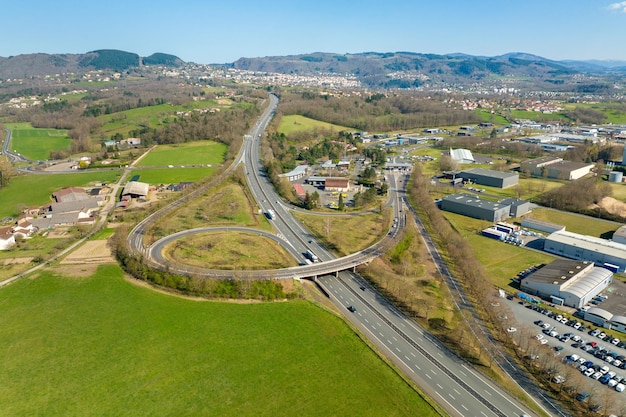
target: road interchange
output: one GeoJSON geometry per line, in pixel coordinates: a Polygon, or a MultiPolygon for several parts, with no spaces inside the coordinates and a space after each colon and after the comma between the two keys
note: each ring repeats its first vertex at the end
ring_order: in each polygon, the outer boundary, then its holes
{"type": "MultiPolygon", "coordinates": [[[[338,259],[331,253],[308,231],[294,219],[288,206],[282,202],[262,170],[259,155],[261,135],[273,116],[278,104],[278,98],[270,94],[270,104],[247,136],[233,165],[218,177],[218,181],[224,178],[240,163],[244,164],[247,180],[253,196],[263,211],[274,210],[277,216],[272,222],[277,231],[275,238],[299,261],[303,261],[306,250],[313,250],[321,262],[311,265],[268,271],[246,271],[246,277],[254,279],[272,279],[312,277],[351,323],[367,336],[412,380],[423,389],[452,416],[512,416],[531,415],[529,410],[496,384],[474,370],[470,364],[450,351],[418,325],[395,308],[380,294],[370,287],[356,273],[347,271],[382,254],[393,244],[398,232],[406,223],[407,205],[403,195],[405,184],[398,187],[396,175],[387,175],[390,186],[390,204],[399,223],[378,243],[360,252],[338,259]],[[355,312],[348,312],[347,306],[355,307],[355,312]]],[[[158,268],[167,268],[170,272],[221,279],[233,279],[233,272],[190,267],[169,263],[160,255],[164,246],[186,234],[207,232],[217,229],[205,228],[181,232],[175,236],[166,237],[148,247],[144,246],[143,236],[149,227],[162,215],[167,215],[205,191],[204,187],[175,202],[138,224],[128,236],[128,242],[134,252],[144,256],[149,264],[158,268]]]]}

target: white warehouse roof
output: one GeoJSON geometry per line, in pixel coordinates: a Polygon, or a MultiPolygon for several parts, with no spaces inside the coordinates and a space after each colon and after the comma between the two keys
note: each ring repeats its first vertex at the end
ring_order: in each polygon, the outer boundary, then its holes
{"type": "Polygon", "coordinates": [[[573,280],[574,282],[566,284],[560,291],[570,293],[579,298],[583,298],[592,290],[612,276],[612,272],[604,268],[598,267],[593,267],[590,272],[585,275],[581,279],[573,280]]]}
{"type": "Polygon", "coordinates": [[[602,318],[606,321],[608,321],[612,319],[613,318],[613,314],[603,309],[595,307],[594,307],[587,310],[586,314],[591,314],[602,318]]]}
{"type": "Polygon", "coordinates": [[[622,258],[626,259],[626,244],[623,244],[596,237],[578,234],[565,231],[558,231],[547,236],[546,240],[548,240],[593,251],[599,252],[618,258],[622,258]]]}

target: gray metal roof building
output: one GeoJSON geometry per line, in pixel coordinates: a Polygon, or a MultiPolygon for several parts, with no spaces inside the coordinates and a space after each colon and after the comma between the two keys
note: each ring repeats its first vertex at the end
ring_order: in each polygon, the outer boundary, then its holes
{"type": "Polygon", "coordinates": [[[149,189],[149,184],[141,182],[135,181],[129,181],[125,186],[122,192],[122,196],[128,195],[134,198],[139,197],[144,197],[148,195],[149,189]]]}
{"type": "Polygon", "coordinates": [[[479,219],[497,222],[508,218],[510,213],[510,205],[498,203],[480,199],[473,195],[465,194],[452,194],[443,198],[441,202],[441,208],[443,210],[479,219]]]}
{"type": "Polygon", "coordinates": [[[477,184],[501,188],[507,188],[518,184],[519,178],[519,174],[510,172],[504,172],[477,168],[473,169],[461,171],[458,176],[464,179],[469,180],[477,184]]]}
{"type": "Polygon", "coordinates": [[[563,231],[559,231],[553,233],[546,237],[544,244],[544,250],[567,258],[583,260],[601,265],[607,263],[619,266],[622,271],[626,266],[626,245],[600,238],[563,231]]]}
{"type": "Polygon", "coordinates": [[[576,308],[580,308],[589,302],[612,282],[613,273],[605,268],[595,267],[593,263],[588,262],[557,259],[523,279],[520,285],[521,290],[531,294],[537,295],[554,303],[576,308]]]}

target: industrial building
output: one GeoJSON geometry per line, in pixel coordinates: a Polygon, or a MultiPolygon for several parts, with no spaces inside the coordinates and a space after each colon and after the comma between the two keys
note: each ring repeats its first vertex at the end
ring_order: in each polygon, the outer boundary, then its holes
{"type": "Polygon", "coordinates": [[[522,216],[526,214],[530,211],[531,204],[529,201],[516,198],[507,198],[499,201],[500,204],[509,205],[510,209],[509,216],[513,218],[522,216]]]}
{"type": "Polygon", "coordinates": [[[505,172],[490,170],[478,168],[462,171],[457,175],[467,181],[482,185],[500,188],[507,188],[518,184],[519,176],[517,173],[505,172]]]}
{"type": "Polygon", "coordinates": [[[339,191],[341,192],[349,190],[349,178],[333,177],[329,177],[325,179],[324,188],[325,191],[339,191]]]}
{"type": "Polygon", "coordinates": [[[626,317],[619,315],[615,315],[601,308],[594,307],[587,310],[584,315],[584,319],[593,323],[599,326],[624,333],[626,333],[626,317]]]}
{"type": "Polygon", "coordinates": [[[288,179],[288,181],[292,182],[302,178],[305,177],[308,171],[308,165],[297,165],[292,171],[285,173],[279,175],[279,177],[283,177],[288,179]]]}
{"type": "Polygon", "coordinates": [[[510,214],[510,205],[502,204],[480,199],[476,196],[468,194],[454,194],[444,197],[441,201],[441,209],[447,211],[463,215],[474,218],[496,222],[509,218],[510,214]]]}
{"type": "Polygon", "coordinates": [[[618,266],[621,271],[626,267],[626,245],[617,242],[590,236],[582,235],[565,231],[560,231],[552,233],[546,237],[544,244],[544,251],[568,258],[581,260],[595,263],[599,265],[608,264],[618,266]]]}
{"type": "Polygon", "coordinates": [[[613,273],[605,268],[597,267],[591,262],[558,259],[539,269],[521,280],[520,289],[530,294],[539,296],[555,304],[577,308],[581,308],[612,283],[613,273]]]}
{"type": "Polygon", "coordinates": [[[449,152],[451,159],[461,164],[467,164],[476,162],[474,157],[470,151],[466,149],[454,149],[450,148],[450,152],[449,152]]]}
{"type": "Polygon", "coordinates": [[[616,230],[613,234],[612,239],[615,242],[623,244],[626,244],[626,226],[622,226],[616,230]]]}
{"type": "Polygon", "coordinates": [[[595,165],[591,163],[583,163],[563,160],[563,158],[547,156],[521,162],[521,171],[530,173],[533,176],[569,180],[575,180],[583,177],[591,172],[595,165]]]}
{"type": "Polygon", "coordinates": [[[122,192],[121,196],[129,196],[132,198],[147,197],[149,190],[149,184],[141,182],[135,181],[129,181],[125,186],[122,192]]]}
{"type": "Polygon", "coordinates": [[[565,231],[565,226],[536,219],[527,216],[522,219],[522,223],[520,224],[524,227],[549,233],[560,231],[565,231]]]}

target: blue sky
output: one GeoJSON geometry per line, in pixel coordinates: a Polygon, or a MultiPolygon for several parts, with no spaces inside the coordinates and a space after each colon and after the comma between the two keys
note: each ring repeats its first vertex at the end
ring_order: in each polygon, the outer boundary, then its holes
{"type": "Polygon", "coordinates": [[[81,53],[98,49],[120,49],[146,56],[156,52],[172,53],[185,60],[200,63],[226,63],[240,58],[322,52],[344,53],[405,51],[441,54],[459,52],[475,55],[493,56],[511,52],[525,52],[553,59],[579,59],[626,60],[626,1],[604,0],[357,0],[259,0],[217,1],[109,0],[102,2],[67,0],[35,0],[27,1],[5,0],[0,4],[0,57],[29,53],[81,53]]]}

